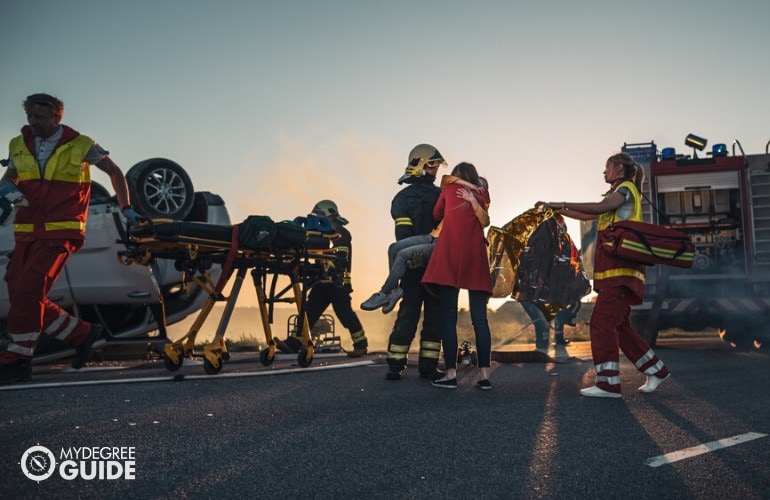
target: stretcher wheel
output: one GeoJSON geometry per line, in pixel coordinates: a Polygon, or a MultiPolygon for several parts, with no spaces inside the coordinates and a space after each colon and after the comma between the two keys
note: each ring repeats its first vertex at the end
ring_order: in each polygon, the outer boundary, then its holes
{"type": "Polygon", "coordinates": [[[308,350],[306,348],[302,348],[299,352],[297,359],[298,364],[302,367],[304,368],[310,366],[312,363],[312,356],[308,360],[307,355],[308,350]]]}
{"type": "Polygon", "coordinates": [[[263,349],[260,353],[260,359],[261,363],[265,366],[268,366],[272,364],[275,358],[274,356],[270,357],[270,348],[265,348],[267,349],[263,349]]]}
{"type": "Polygon", "coordinates": [[[220,373],[222,369],[223,365],[223,361],[221,357],[218,358],[218,366],[214,366],[208,358],[204,357],[203,364],[204,370],[206,374],[211,375],[215,375],[220,373]]]}
{"type": "Polygon", "coordinates": [[[178,357],[178,361],[174,362],[172,359],[167,356],[164,356],[164,364],[165,368],[169,371],[175,371],[179,370],[182,366],[184,357],[180,356],[178,357]]]}

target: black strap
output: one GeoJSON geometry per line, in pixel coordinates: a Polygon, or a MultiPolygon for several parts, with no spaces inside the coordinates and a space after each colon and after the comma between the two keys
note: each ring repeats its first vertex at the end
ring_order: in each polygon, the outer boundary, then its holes
{"type": "Polygon", "coordinates": [[[652,203],[652,202],[646,195],[642,190],[638,190],[643,197],[655,210],[659,215],[661,221],[666,219],[664,218],[666,218],[664,214],[658,209],[656,205],[652,203]]]}

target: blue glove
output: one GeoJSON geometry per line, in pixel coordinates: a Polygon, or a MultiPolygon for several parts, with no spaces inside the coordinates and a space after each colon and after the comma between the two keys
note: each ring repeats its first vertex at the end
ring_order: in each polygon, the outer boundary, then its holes
{"type": "Polygon", "coordinates": [[[130,205],[126,205],[128,206],[123,207],[122,212],[124,216],[127,220],[130,225],[136,225],[146,218],[141,216],[135,211],[133,209],[130,205]]]}
{"type": "Polygon", "coordinates": [[[13,183],[9,181],[5,181],[1,183],[0,184],[0,197],[4,197],[8,194],[18,190],[17,186],[13,183]]]}

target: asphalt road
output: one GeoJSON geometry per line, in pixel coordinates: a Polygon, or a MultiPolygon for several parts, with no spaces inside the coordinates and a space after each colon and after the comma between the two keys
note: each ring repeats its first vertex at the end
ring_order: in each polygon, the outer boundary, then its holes
{"type": "Polygon", "coordinates": [[[475,389],[475,370],[463,370],[458,391],[433,388],[411,368],[399,382],[386,381],[383,354],[375,354],[351,364],[341,356],[318,356],[309,368],[299,368],[291,357],[283,357],[265,368],[254,354],[235,355],[219,375],[205,377],[201,364],[186,362],[179,372],[166,372],[162,362],[111,364],[74,374],[57,365],[36,366],[33,383],[0,388],[0,480],[3,498],[216,498],[226,496],[254,498],[673,498],[770,498],[770,356],[765,352],[738,352],[713,339],[703,341],[665,341],[656,350],[674,374],[653,395],[636,392],[644,379],[625,358],[621,358],[622,400],[595,399],[579,396],[578,389],[591,383],[594,375],[587,342],[572,345],[558,363],[492,363],[492,392],[475,389]],[[73,453],[88,457],[81,466],[73,453]],[[33,479],[24,476],[23,463],[33,479]],[[54,456],[49,465],[46,449],[54,456]]]}

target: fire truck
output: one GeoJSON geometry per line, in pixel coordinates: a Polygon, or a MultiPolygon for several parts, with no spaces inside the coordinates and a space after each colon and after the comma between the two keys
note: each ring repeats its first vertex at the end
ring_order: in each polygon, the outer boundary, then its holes
{"type": "MultiPolygon", "coordinates": [[[[765,154],[746,154],[737,139],[730,147],[723,143],[714,144],[705,154],[707,140],[691,134],[685,138],[685,146],[692,149],[691,154],[679,154],[673,146],[659,149],[654,142],[624,144],[622,149],[644,167],[643,208],[645,222],[671,227],[689,235],[696,250],[692,268],[686,269],[657,265],[646,268],[645,302],[632,310],[631,321],[650,344],[654,345],[659,331],[671,328],[693,331],[716,328],[723,339],[739,348],[757,349],[770,347],[770,150],[770,141],[765,145],[765,154]]],[[[590,237],[595,228],[581,227],[587,252],[592,252],[590,237]]],[[[586,255],[583,262],[592,262],[592,255],[586,255]]]]}

